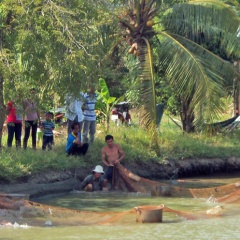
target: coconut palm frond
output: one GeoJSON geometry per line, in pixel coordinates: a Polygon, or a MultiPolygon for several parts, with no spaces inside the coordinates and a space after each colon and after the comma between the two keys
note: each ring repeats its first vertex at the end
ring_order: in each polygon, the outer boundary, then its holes
{"type": "Polygon", "coordinates": [[[198,126],[202,125],[206,120],[210,121],[216,117],[222,110],[221,105],[219,105],[219,96],[224,96],[225,93],[223,87],[224,78],[230,77],[230,75],[226,75],[227,71],[229,73],[234,72],[233,66],[227,62],[224,61],[212,53],[193,42],[178,35],[165,32],[161,32],[158,36],[161,40],[161,46],[158,50],[158,53],[161,60],[161,65],[167,78],[168,78],[170,83],[178,94],[182,95],[184,99],[192,98],[191,108],[193,109],[198,121],[198,126]]]}
{"type": "Polygon", "coordinates": [[[218,39],[221,43],[221,48],[226,48],[226,52],[230,55],[234,51],[240,51],[240,47],[239,40],[237,37],[239,31],[240,19],[230,7],[220,1],[209,0],[191,1],[187,3],[176,4],[170,13],[165,16],[164,25],[168,31],[170,31],[190,39],[194,41],[199,43],[205,41],[211,41],[213,37],[218,39]]]}
{"type": "Polygon", "coordinates": [[[176,33],[184,32],[188,38],[198,35],[200,31],[203,31],[211,36],[214,30],[214,29],[227,31],[232,33],[236,33],[239,27],[240,22],[239,18],[233,11],[230,7],[219,1],[198,0],[194,1],[191,1],[187,3],[178,4],[174,5],[171,14],[169,14],[167,18],[168,22],[168,26],[172,29],[174,29],[176,33]]]}
{"type": "Polygon", "coordinates": [[[155,6],[153,9],[153,5],[155,2],[155,0],[151,0],[146,3],[144,0],[141,5],[142,19],[144,19],[146,21],[150,20],[152,16],[156,15],[155,14],[158,10],[155,6]]]}
{"type": "Polygon", "coordinates": [[[240,32],[236,34],[231,34],[230,32],[226,32],[225,35],[225,36],[221,41],[221,48],[226,50],[227,56],[230,56],[232,54],[238,58],[240,57],[240,32]]]}
{"type": "Polygon", "coordinates": [[[121,19],[119,22],[121,23],[123,27],[127,28],[130,32],[131,34],[134,30],[134,28],[127,20],[121,19]]]}
{"type": "Polygon", "coordinates": [[[216,82],[220,84],[229,82],[227,81],[229,80],[233,81],[232,80],[234,76],[234,69],[233,65],[216,55],[202,46],[197,44],[194,42],[186,38],[176,34],[171,33],[167,33],[176,40],[190,52],[196,56],[201,64],[204,68],[206,75],[212,79],[216,82]]]}

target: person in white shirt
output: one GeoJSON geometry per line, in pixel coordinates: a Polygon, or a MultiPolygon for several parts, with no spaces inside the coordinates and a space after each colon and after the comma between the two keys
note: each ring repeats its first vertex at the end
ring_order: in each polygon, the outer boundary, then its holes
{"type": "Polygon", "coordinates": [[[73,122],[78,122],[80,127],[80,131],[81,133],[83,123],[83,119],[84,119],[82,110],[83,100],[82,102],[83,96],[81,92],[78,96],[76,96],[68,94],[66,97],[66,111],[65,115],[67,119],[67,130],[69,135],[72,131],[71,126],[73,122]]]}

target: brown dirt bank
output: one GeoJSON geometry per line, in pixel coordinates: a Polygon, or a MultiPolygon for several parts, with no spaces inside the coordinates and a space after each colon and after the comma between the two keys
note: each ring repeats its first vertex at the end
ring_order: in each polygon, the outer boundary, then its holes
{"type": "MultiPolygon", "coordinates": [[[[188,159],[176,160],[172,159],[166,160],[160,163],[151,159],[146,163],[136,160],[131,164],[125,164],[123,165],[135,174],[148,179],[160,180],[184,178],[198,176],[207,176],[218,173],[232,173],[240,171],[240,158],[232,157],[226,159],[218,159],[220,158],[212,159],[188,159]]],[[[29,194],[31,198],[53,193],[67,192],[77,188],[86,175],[90,173],[92,169],[86,168],[82,169],[78,169],[70,171],[59,172],[51,171],[37,175],[28,177],[23,179],[19,179],[17,184],[0,184],[0,192],[9,193],[20,193],[29,194]]]]}

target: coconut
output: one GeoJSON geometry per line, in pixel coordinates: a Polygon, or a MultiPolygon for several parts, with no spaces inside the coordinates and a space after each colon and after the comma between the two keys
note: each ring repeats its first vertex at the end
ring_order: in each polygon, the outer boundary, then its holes
{"type": "Polygon", "coordinates": [[[135,49],[133,53],[135,56],[139,56],[140,55],[140,51],[135,49]]]}
{"type": "Polygon", "coordinates": [[[128,52],[129,54],[133,54],[134,50],[134,49],[135,48],[131,47],[128,52]]]}
{"type": "Polygon", "coordinates": [[[150,20],[146,22],[146,26],[151,27],[155,24],[154,23],[152,20],[150,20]]]}

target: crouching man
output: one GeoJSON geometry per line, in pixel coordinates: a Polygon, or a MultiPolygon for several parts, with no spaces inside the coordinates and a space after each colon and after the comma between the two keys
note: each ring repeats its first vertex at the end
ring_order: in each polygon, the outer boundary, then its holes
{"type": "Polygon", "coordinates": [[[92,172],[92,174],[88,175],[83,181],[80,186],[80,190],[89,191],[100,191],[102,190],[107,191],[107,180],[103,178],[104,171],[103,170],[102,166],[99,165],[98,164],[92,172]]]}

